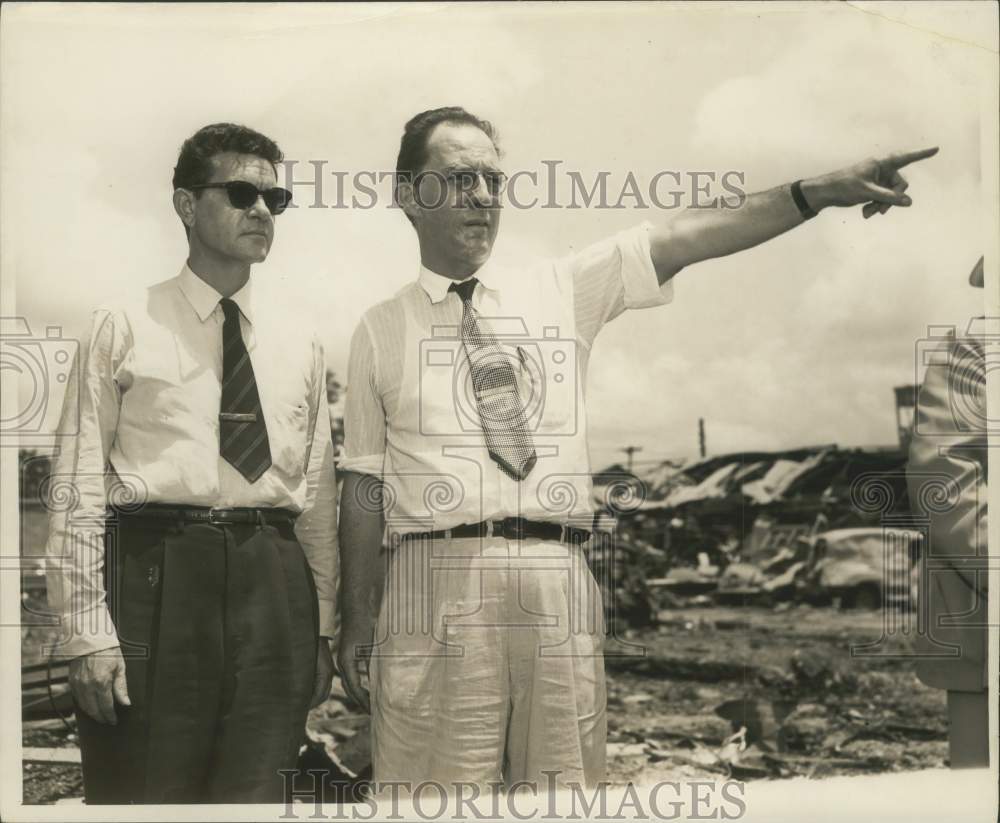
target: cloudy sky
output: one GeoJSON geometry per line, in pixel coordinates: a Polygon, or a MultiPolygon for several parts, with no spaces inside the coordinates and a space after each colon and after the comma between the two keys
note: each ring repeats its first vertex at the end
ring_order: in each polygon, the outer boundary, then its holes
{"type": "MultiPolygon", "coordinates": [[[[507,171],[546,171],[543,161],[557,161],[589,178],[604,169],[614,198],[630,171],[643,186],[659,171],[739,171],[748,190],[762,189],[887,152],[939,145],[941,153],[908,172],[915,205],[865,222],[858,211],[830,213],[758,249],[681,272],[672,305],[620,317],[599,335],[589,374],[589,421],[595,467],[619,458],[622,445],[641,446],[644,460],[696,454],[696,419],[705,417],[710,453],[834,443],[853,446],[895,442],[893,386],[913,380],[915,347],[930,325],[964,324],[982,309],[983,293],[967,286],[965,277],[985,247],[995,252],[995,206],[984,207],[982,153],[996,101],[996,5],[978,4],[787,4],[712,6],[504,5],[328,7],[255,5],[85,8],[6,5],[2,33],[2,273],[7,292],[16,284],[16,311],[36,330],[57,323],[71,336],[83,332],[92,305],[113,301],[116,291],[174,276],[185,259],[184,235],[171,206],[170,176],[181,141],[206,122],[241,121],[274,137],[308,180],[311,160],[324,162],[324,203],[336,203],[333,173],[392,169],[403,123],[419,110],[458,103],[498,124],[507,171]]],[[[376,208],[301,208],[280,218],[272,256],[255,274],[263,289],[321,328],[330,366],[344,376],[350,335],[362,311],[415,277],[418,261],[415,236],[382,187],[376,208]]],[[[507,209],[495,253],[508,262],[562,254],[644,220],[666,220],[675,212],[639,206],[632,197],[621,209],[507,209]]],[[[299,203],[312,204],[312,190],[301,189],[299,203]]]]}

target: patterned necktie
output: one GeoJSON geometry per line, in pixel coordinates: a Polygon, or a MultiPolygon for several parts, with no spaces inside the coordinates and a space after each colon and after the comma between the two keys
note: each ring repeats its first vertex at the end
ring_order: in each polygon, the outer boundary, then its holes
{"type": "Polygon", "coordinates": [[[220,455],[249,481],[253,484],[272,464],[267,432],[251,361],[242,336],[239,307],[231,300],[224,297],[220,302],[224,314],[223,335],[223,376],[220,413],[220,455]]]}
{"type": "Polygon", "coordinates": [[[518,393],[515,373],[510,361],[490,331],[479,324],[476,311],[472,304],[472,296],[478,281],[473,277],[459,283],[453,283],[448,289],[457,293],[463,302],[462,343],[469,360],[473,388],[487,447],[491,457],[507,475],[521,481],[530,473],[537,459],[531,436],[526,424],[521,399],[518,393]]]}

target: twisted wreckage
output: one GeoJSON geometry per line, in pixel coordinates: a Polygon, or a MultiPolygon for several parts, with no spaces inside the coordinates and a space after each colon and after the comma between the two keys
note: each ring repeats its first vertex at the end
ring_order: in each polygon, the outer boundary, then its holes
{"type": "Polygon", "coordinates": [[[910,518],[904,470],[906,457],[900,450],[860,450],[823,446],[782,452],[734,453],[687,464],[665,462],[643,473],[631,473],[616,465],[594,476],[595,503],[607,513],[608,530],[595,540],[590,555],[593,571],[606,592],[606,608],[615,625],[642,626],[654,623],[659,609],[712,602],[773,604],[786,599],[875,609],[883,603],[905,606],[910,603],[922,536],[910,518]]]}

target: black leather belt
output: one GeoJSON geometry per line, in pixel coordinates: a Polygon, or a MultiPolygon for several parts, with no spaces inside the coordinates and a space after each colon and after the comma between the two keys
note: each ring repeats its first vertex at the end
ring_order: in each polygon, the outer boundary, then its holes
{"type": "Polygon", "coordinates": [[[489,520],[471,524],[463,524],[450,529],[425,532],[408,533],[400,535],[400,540],[438,540],[469,537],[502,537],[509,540],[536,539],[580,545],[590,539],[592,531],[556,523],[535,521],[514,517],[509,517],[501,520],[489,520]]]}
{"type": "Polygon", "coordinates": [[[293,524],[298,516],[298,512],[283,508],[222,508],[158,504],[146,504],[134,511],[114,510],[118,517],[141,518],[212,524],[247,524],[266,525],[284,523],[293,524]]]}

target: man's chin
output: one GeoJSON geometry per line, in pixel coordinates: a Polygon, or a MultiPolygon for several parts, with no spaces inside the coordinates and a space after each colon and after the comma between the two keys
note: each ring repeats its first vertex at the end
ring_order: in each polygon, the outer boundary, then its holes
{"type": "Polygon", "coordinates": [[[465,258],[468,263],[475,268],[478,268],[487,262],[492,252],[492,245],[478,247],[471,249],[466,249],[465,258]]]}
{"type": "Polygon", "coordinates": [[[240,257],[242,261],[248,264],[255,264],[264,262],[268,256],[269,248],[265,247],[264,248],[248,249],[243,249],[240,257]]]}

